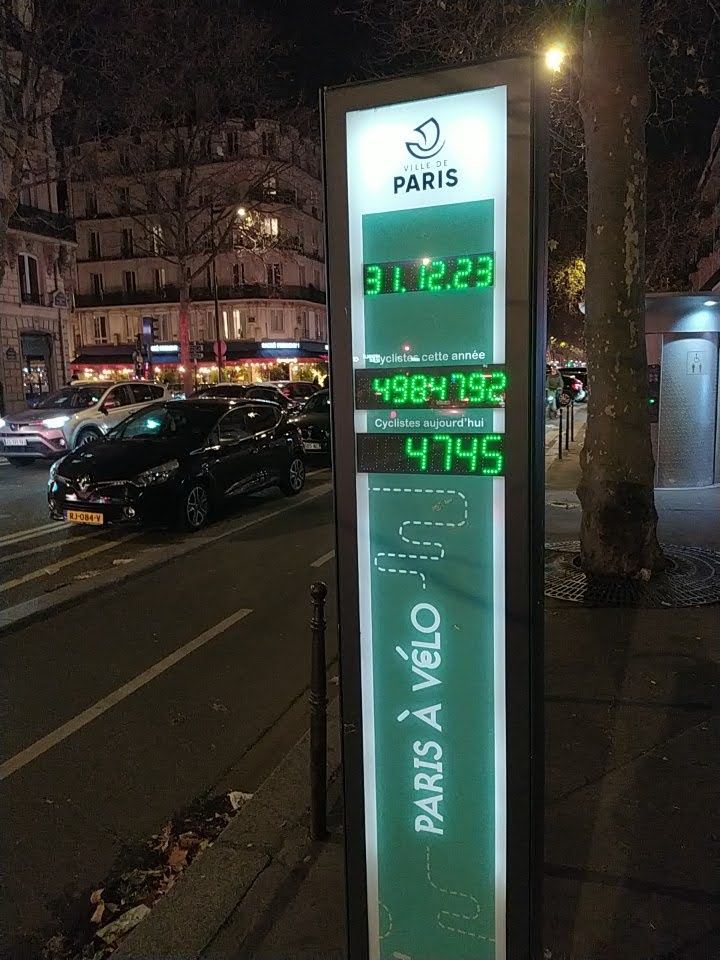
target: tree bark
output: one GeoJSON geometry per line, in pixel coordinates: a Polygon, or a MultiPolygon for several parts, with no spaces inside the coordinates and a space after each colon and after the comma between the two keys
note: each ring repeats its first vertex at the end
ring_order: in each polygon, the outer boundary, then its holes
{"type": "Polygon", "coordinates": [[[654,469],[647,398],[644,249],[646,205],[645,127],[649,100],[648,82],[640,42],[640,0],[586,0],[581,105],[585,134],[588,187],[588,214],[586,244],[586,342],[590,387],[587,431],[581,455],[581,478],[577,493],[582,504],[581,547],[583,566],[588,575],[645,577],[662,566],[662,554],[656,538],[657,516],[654,501],[654,469]]]}
{"type": "Polygon", "coordinates": [[[179,271],[180,275],[179,286],[179,322],[180,344],[180,365],[183,369],[182,382],[185,395],[189,396],[193,389],[193,375],[190,357],[190,329],[189,325],[190,305],[190,283],[186,280],[184,268],[181,264],[179,271]]]}

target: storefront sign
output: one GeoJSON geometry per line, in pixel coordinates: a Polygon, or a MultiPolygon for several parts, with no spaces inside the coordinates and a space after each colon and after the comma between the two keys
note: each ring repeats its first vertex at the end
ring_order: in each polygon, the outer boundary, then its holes
{"type": "Polygon", "coordinates": [[[261,344],[261,349],[265,349],[274,350],[278,349],[287,350],[296,350],[300,348],[300,343],[296,341],[263,341],[261,344]]]}
{"type": "Polygon", "coordinates": [[[537,920],[530,900],[531,868],[531,676],[537,677],[542,628],[532,629],[540,607],[542,520],[536,508],[542,450],[542,349],[536,323],[536,279],[543,273],[533,254],[544,217],[536,215],[535,77],[532,61],[518,60],[330,91],[325,101],[330,277],[330,301],[340,610],[345,717],[350,956],[375,960],[492,960],[528,958],[537,946],[537,920]]]}

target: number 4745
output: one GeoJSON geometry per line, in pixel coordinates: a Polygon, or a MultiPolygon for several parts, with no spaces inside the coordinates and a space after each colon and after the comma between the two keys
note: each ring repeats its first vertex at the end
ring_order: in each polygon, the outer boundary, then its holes
{"type": "Polygon", "coordinates": [[[496,476],[503,474],[504,460],[501,434],[484,434],[476,436],[455,436],[447,434],[435,434],[424,436],[410,436],[405,439],[405,454],[419,472],[436,471],[451,473],[463,473],[496,476]]]}

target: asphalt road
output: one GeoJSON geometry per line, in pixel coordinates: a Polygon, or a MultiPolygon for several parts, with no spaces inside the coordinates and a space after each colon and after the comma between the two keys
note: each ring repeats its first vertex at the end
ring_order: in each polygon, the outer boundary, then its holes
{"type": "Polygon", "coordinates": [[[328,659],[336,658],[331,484],[327,464],[313,464],[304,493],[289,500],[276,491],[244,499],[197,536],[184,536],[165,530],[96,530],[48,523],[45,502],[46,467],[34,465],[20,471],[0,461],[0,640],[3,668],[0,683],[0,957],[36,958],[58,915],[101,880],[125,846],[158,832],[173,813],[208,790],[254,790],[303,731],[307,716],[304,696],[309,672],[309,583],[319,577],[329,582],[328,659]]]}

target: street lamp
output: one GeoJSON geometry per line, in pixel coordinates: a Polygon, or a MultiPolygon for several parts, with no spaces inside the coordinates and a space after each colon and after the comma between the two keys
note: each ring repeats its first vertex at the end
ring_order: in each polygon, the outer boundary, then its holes
{"type": "Polygon", "coordinates": [[[564,49],[558,45],[554,45],[545,52],[545,62],[547,67],[554,72],[558,72],[562,67],[566,55],[564,49]]]}

